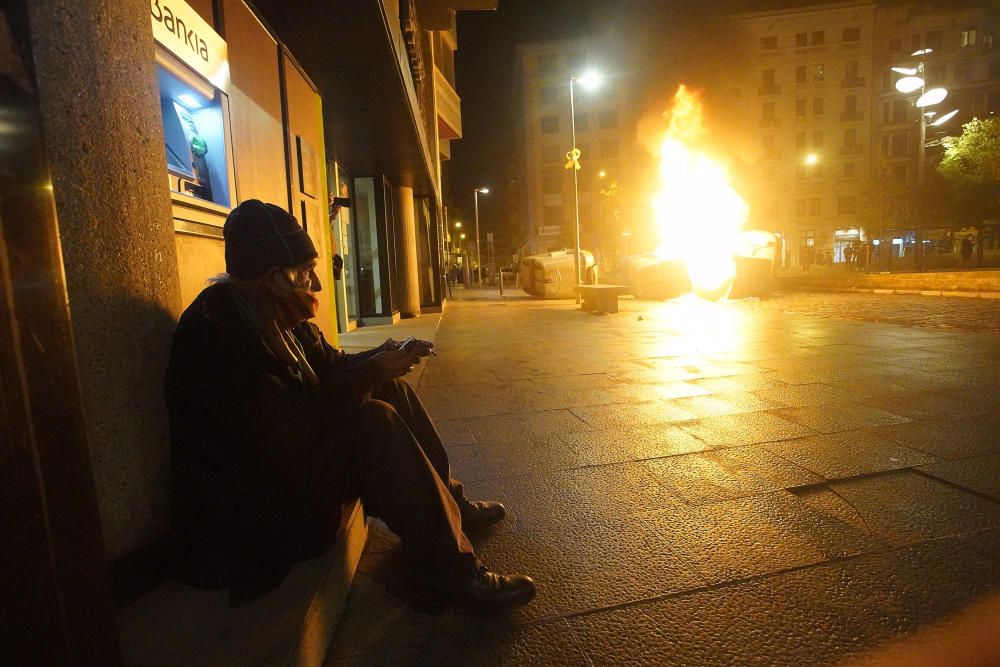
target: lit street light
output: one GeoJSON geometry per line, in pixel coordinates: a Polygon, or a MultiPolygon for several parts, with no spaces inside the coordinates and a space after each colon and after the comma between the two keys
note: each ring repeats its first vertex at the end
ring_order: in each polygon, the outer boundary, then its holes
{"type": "Polygon", "coordinates": [[[478,206],[478,198],[479,194],[489,194],[490,190],[486,187],[479,187],[474,189],[475,213],[476,235],[476,250],[477,272],[477,282],[480,287],[482,287],[481,265],[480,246],[479,221],[478,206]]]}
{"type": "Polygon", "coordinates": [[[582,296],[580,286],[582,285],[581,274],[579,204],[578,177],[580,152],[576,145],[574,84],[578,81],[588,90],[593,90],[600,86],[602,80],[600,75],[595,70],[589,70],[580,77],[572,76],[570,80],[570,110],[572,149],[568,154],[566,168],[573,170],[574,198],[575,250],[575,258],[577,303],[581,302],[582,296]]]}
{"type": "MultiPolygon", "coordinates": [[[[916,67],[891,67],[891,71],[904,75],[895,84],[896,90],[905,95],[920,93],[914,104],[918,111],[919,123],[918,163],[917,180],[918,187],[922,187],[925,181],[925,172],[928,118],[934,116],[936,112],[924,110],[928,107],[937,105],[947,97],[948,92],[945,88],[939,87],[926,90],[926,81],[924,57],[933,53],[933,49],[925,48],[912,52],[911,57],[922,58],[916,67]]],[[[916,268],[923,270],[924,266],[923,254],[924,254],[922,229],[918,230],[915,224],[914,257],[916,268]]],[[[937,127],[948,121],[957,113],[957,109],[935,120],[931,125],[937,127]]]]}

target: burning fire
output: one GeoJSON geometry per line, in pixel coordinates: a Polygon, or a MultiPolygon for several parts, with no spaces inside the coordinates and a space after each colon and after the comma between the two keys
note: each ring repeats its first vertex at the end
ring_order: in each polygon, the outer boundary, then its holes
{"type": "Polygon", "coordinates": [[[653,205],[660,242],[655,254],[662,259],[680,260],[686,263],[692,284],[697,292],[719,294],[726,291],[735,273],[734,256],[740,245],[740,230],[748,216],[749,208],[746,201],[729,185],[727,169],[697,148],[706,133],[702,125],[702,105],[697,95],[681,85],[675,95],[668,131],[661,145],[659,173],[661,190],[654,198],[653,205]]]}

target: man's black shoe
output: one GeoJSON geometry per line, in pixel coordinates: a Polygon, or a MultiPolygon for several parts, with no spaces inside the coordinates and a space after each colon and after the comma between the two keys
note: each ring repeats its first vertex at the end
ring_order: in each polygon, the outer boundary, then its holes
{"type": "Polygon", "coordinates": [[[516,574],[502,575],[490,571],[486,565],[480,564],[470,579],[459,583],[440,587],[422,588],[412,591],[410,599],[416,610],[436,613],[449,609],[473,615],[489,616],[508,612],[528,603],[535,597],[536,589],[534,582],[530,577],[516,574]]]}
{"type": "Polygon", "coordinates": [[[494,501],[471,501],[464,497],[457,500],[461,515],[463,531],[478,530],[497,523],[506,517],[506,509],[502,503],[494,501]]]}

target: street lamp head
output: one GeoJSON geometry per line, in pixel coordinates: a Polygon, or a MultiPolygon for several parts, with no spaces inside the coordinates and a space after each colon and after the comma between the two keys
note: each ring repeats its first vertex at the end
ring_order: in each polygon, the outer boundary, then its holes
{"type": "Polygon", "coordinates": [[[922,56],[927,55],[933,52],[933,49],[929,48],[926,48],[915,51],[911,53],[911,57],[918,57],[922,56]]]}
{"type": "Polygon", "coordinates": [[[809,153],[804,159],[804,163],[808,166],[812,166],[817,164],[819,160],[819,156],[814,153],[809,153]]]}
{"type": "Polygon", "coordinates": [[[896,88],[900,93],[907,94],[911,93],[923,87],[925,84],[924,80],[920,77],[914,76],[907,76],[898,80],[895,85],[896,88]]]}
{"type": "Polygon", "coordinates": [[[942,101],[947,97],[948,91],[943,88],[934,88],[927,91],[919,97],[915,104],[916,108],[922,108],[940,103],[942,101]]]}
{"type": "Polygon", "coordinates": [[[606,170],[602,169],[598,172],[599,179],[600,178],[605,178],[607,174],[606,170]]]}
{"type": "Polygon", "coordinates": [[[579,77],[572,77],[576,80],[588,90],[594,90],[602,85],[603,79],[599,72],[591,69],[585,72],[579,77]]]}
{"type": "Polygon", "coordinates": [[[465,233],[461,233],[459,238],[464,240],[466,238],[466,234],[465,233]]]}
{"type": "Polygon", "coordinates": [[[901,74],[905,76],[913,76],[917,75],[919,68],[901,67],[890,67],[891,71],[901,74]]]}
{"type": "Polygon", "coordinates": [[[480,187],[475,189],[475,192],[482,194],[489,194],[490,190],[488,187],[480,187]]]}
{"type": "Polygon", "coordinates": [[[454,225],[456,228],[460,228],[462,227],[462,223],[460,221],[456,221],[454,225]]]}
{"type": "Polygon", "coordinates": [[[932,122],[931,125],[936,127],[942,125],[948,121],[952,118],[957,114],[959,110],[955,109],[941,116],[932,122]]]}

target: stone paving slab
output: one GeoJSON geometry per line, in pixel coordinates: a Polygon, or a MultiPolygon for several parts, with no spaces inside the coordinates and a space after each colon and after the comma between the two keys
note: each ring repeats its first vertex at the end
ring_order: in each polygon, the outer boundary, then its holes
{"type": "MultiPolygon", "coordinates": [[[[686,298],[666,303],[621,299],[621,313],[605,316],[583,313],[571,302],[501,299],[484,291],[458,291],[435,329],[438,357],[430,359],[412,376],[450,452],[453,474],[464,481],[471,496],[500,498],[511,510],[507,521],[472,538],[478,554],[494,568],[531,574],[540,585],[536,601],[501,621],[418,614],[383,589],[399,558],[398,541],[382,527],[374,529],[327,664],[562,664],[779,665],[833,664],[914,632],[1000,590],[1000,340],[1000,302],[894,295],[800,294],[714,304],[686,298]]],[[[366,341],[405,337],[406,323],[364,334],[366,341]]]]}

